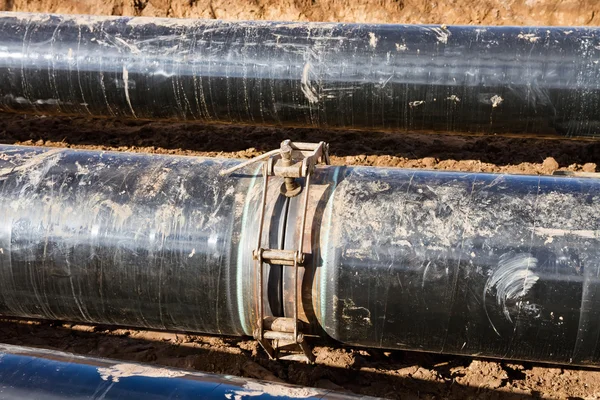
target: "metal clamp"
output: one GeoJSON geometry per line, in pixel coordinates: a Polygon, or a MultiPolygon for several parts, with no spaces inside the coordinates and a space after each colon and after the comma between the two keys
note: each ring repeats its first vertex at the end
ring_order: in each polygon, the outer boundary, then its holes
{"type": "Polygon", "coordinates": [[[329,164],[328,144],[324,142],[314,143],[303,143],[286,140],[281,143],[280,149],[273,150],[220,173],[225,175],[259,161],[264,161],[263,173],[264,179],[261,199],[258,235],[256,248],[252,254],[258,274],[259,293],[258,298],[259,322],[254,332],[254,337],[265,350],[271,359],[277,358],[276,347],[271,343],[279,340],[297,345],[302,350],[305,360],[311,363],[315,360],[311,349],[305,341],[304,334],[300,332],[300,322],[298,318],[298,268],[304,264],[306,258],[303,249],[305,227],[309,196],[310,179],[316,165],[320,163],[329,164]],[[296,197],[304,190],[304,196],[302,205],[300,233],[297,249],[292,250],[267,249],[262,247],[262,240],[269,179],[269,175],[285,178],[280,191],[285,197],[296,197]],[[273,317],[264,317],[264,272],[263,263],[294,267],[293,318],[273,317]],[[297,178],[305,178],[304,187],[298,182],[297,178]]]}

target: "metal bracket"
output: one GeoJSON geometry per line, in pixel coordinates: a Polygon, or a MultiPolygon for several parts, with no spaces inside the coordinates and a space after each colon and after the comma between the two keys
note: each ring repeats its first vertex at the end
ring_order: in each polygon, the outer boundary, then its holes
{"type": "Polygon", "coordinates": [[[252,255],[258,275],[259,294],[258,299],[258,325],[253,332],[255,338],[264,349],[271,359],[277,359],[277,349],[288,346],[274,346],[273,343],[280,341],[295,345],[301,349],[304,360],[310,363],[314,362],[314,356],[301,331],[301,322],[298,318],[298,268],[303,266],[306,258],[303,249],[305,227],[309,196],[310,179],[316,165],[320,163],[330,164],[328,146],[325,142],[313,143],[304,143],[285,140],[281,144],[279,149],[273,150],[220,173],[225,175],[259,161],[264,161],[263,172],[263,186],[261,200],[257,245],[252,255]],[[284,178],[284,182],[281,188],[281,194],[287,197],[294,197],[305,191],[302,203],[300,234],[297,248],[293,250],[268,249],[262,247],[262,239],[268,188],[269,176],[275,176],[284,178]],[[294,268],[293,318],[273,317],[264,317],[264,263],[287,266],[294,268]],[[305,178],[304,187],[298,182],[297,178],[305,178]]]}

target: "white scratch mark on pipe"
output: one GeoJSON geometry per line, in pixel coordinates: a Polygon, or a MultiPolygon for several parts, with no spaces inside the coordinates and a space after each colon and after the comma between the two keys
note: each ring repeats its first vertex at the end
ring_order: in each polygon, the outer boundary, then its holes
{"type": "Polygon", "coordinates": [[[378,41],[378,37],[373,32],[369,32],[369,43],[372,48],[376,48],[377,46],[378,41]]]}
{"type": "Polygon", "coordinates": [[[520,38],[518,39],[527,40],[532,43],[536,43],[540,38],[540,37],[534,35],[536,34],[525,34],[521,33],[516,37],[520,38]]]}
{"type": "Polygon", "coordinates": [[[132,54],[138,54],[142,52],[137,47],[137,46],[131,44],[120,38],[115,36],[114,39],[116,41],[124,46],[129,49],[132,54]]]}
{"type": "Polygon", "coordinates": [[[445,99],[452,101],[459,103],[457,102],[460,102],[460,98],[454,94],[450,96],[445,99]]]}
{"type": "Polygon", "coordinates": [[[391,75],[380,85],[380,89],[383,89],[392,78],[394,76],[393,74],[391,75]]]}
{"type": "Polygon", "coordinates": [[[412,107],[416,107],[421,105],[425,103],[425,101],[421,100],[417,101],[415,101],[409,102],[409,105],[412,109],[412,107]]]}
{"type": "Polygon", "coordinates": [[[426,275],[429,268],[431,264],[431,261],[429,261],[425,267],[423,271],[422,280],[422,288],[424,288],[426,280],[426,275]]]}
{"type": "Polygon", "coordinates": [[[399,51],[404,51],[408,50],[408,47],[404,44],[395,43],[396,50],[399,51]]]}
{"type": "Polygon", "coordinates": [[[503,98],[498,95],[494,95],[494,96],[490,98],[491,103],[493,108],[495,108],[499,106],[504,100],[503,98]]]}
{"type": "Polygon", "coordinates": [[[196,253],[196,249],[194,247],[188,256],[188,258],[192,258],[195,254],[196,253]]]}
{"type": "Polygon", "coordinates": [[[122,75],[123,73],[124,88],[126,99],[129,107],[133,116],[133,117],[137,119],[137,117],[135,113],[130,99],[129,88],[128,70],[127,70],[126,66],[123,66],[123,70],[122,75]]]}
{"type": "Polygon", "coordinates": [[[440,27],[442,28],[433,28],[431,29],[436,35],[438,42],[445,44],[449,43],[448,42],[448,38],[452,35],[451,34],[450,32],[446,30],[445,26],[440,27]]]}
{"type": "Polygon", "coordinates": [[[318,94],[315,88],[312,84],[310,78],[312,67],[311,63],[307,62],[304,67],[301,79],[301,89],[307,99],[311,103],[317,103],[319,100],[318,94]]]}
{"type": "Polygon", "coordinates": [[[108,100],[106,92],[106,88],[104,80],[104,74],[101,70],[99,74],[100,76],[100,84],[105,102],[107,108],[111,116],[115,116],[115,114],[112,109],[108,100]]]}
{"type": "Polygon", "coordinates": [[[61,158],[63,149],[57,148],[34,155],[24,163],[18,166],[12,167],[8,167],[0,169],[0,177],[13,173],[23,173],[25,177],[27,177],[31,186],[37,186],[50,168],[56,165],[61,158]],[[41,166],[41,171],[39,170],[41,166]]]}
{"type": "Polygon", "coordinates": [[[80,313],[84,321],[91,323],[93,322],[91,316],[87,315],[81,302],[76,293],[75,287],[71,273],[70,268],[70,264],[68,268],[69,268],[68,275],[70,284],[71,292],[74,302],[77,306],[80,313]]]}
{"type": "Polygon", "coordinates": [[[537,259],[528,253],[515,254],[514,251],[501,256],[498,263],[498,267],[488,279],[483,290],[483,306],[489,321],[496,333],[500,335],[490,318],[485,304],[487,295],[494,289],[496,293],[496,303],[501,308],[504,315],[507,320],[512,323],[513,321],[506,302],[515,301],[525,296],[540,278],[531,270],[536,268],[537,264],[537,259]]]}

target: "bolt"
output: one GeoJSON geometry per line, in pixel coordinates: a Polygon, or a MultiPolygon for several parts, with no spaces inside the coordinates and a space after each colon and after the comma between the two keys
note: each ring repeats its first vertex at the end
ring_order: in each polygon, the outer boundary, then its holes
{"type": "Polygon", "coordinates": [[[284,178],[285,192],[284,194],[289,197],[293,197],[299,193],[300,191],[300,186],[296,181],[294,178],[284,178]]]}
{"type": "Polygon", "coordinates": [[[280,148],[280,152],[281,156],[284,161],[284,165],[288,166],[291,165],[292,155],[292,148],[290,144],[290,140],[286,140],[281,143],[280,148]],[[286,165],[285,162],[287,161],[291,162],[286,165]]]}
{"type": "MultiPolygon", "coordinates": [[[[281,193],[288,197],[293,197],[301,192],[301,187],[294,178],[288,177],[284,177],[284,185],[282,186],[281,193]]],[[[290,140],[286,140],[281,143],[280,149],[280,153],[282,160],[283,166],[288,167],[292,165],[292,148],[290,144],[290,140]]]]}

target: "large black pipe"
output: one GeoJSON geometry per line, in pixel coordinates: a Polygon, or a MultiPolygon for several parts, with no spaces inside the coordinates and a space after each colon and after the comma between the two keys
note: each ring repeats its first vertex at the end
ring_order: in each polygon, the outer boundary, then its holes
{"type": "Polygon", "coordinates": [[[335,187],[324,214],[325,223],[321,230],[320,257],[314,285],[319,290],[318,317],[328,334],[342,342],[365,346],[579,364],[600,365],[600,180],[544,176],[522,176],[424,171],[343,168],[338,171],[327,169],[322,172],[335,187]]]}
{"type": "Polygon", "coordinates": [[[240,335],[253,331],[245,309],[251,309],[252,303],[243,304],[243,271],[245,246],[255,245],[248,226],[257,225],[251,211],[257,207],[251,201],[254,177],[219,177],[218,172],[231,162],[189,158],[122,154],[73,152],[57,150],[6,147],[0,152],[8,157],[0,162],[0,201],[4,206],[0,212],[0,314],[190,331],[240,335]]]}
{"type": "Polygon", "coordinates": [[[217,400],[252,398],[289,400],[294,399],[369,399],[367,397],[312,388],[260,381],[236,377],[211,374],[154,365],[149,365],[88,357],[50,350],[0,344],[0,400],[94,400],[98,399],[111,400],[164,400],[173,399],[190,400],[194,399],[217,400]]]}
{"type": "Polygon", "coordinates": [[[507,27],[467,27],[211,21],[0,13],[0,111],[60,115],[83,115],[288,126],[413,131],[435,131],[556,135],[566,137],[600,137],[600,32],[597,28],[507,27]]]}
{"type": "MultiPolygon", "coordinates": [[[[301,283],[301,319],[340,341],[354,345],[590,365],[600,365],[600,180],[594,178],[501,175],[375,168],[318,167],[312,179],[304,249],[309,255],[301,283]]],[[[0,315],[234,335],[250,335],[257,324],[257,274],[251,257],[256,241],[261,189],[260,166],[252,166],[226,177],[217,172],[237,162],[194,158],[8,146],[0,146],[0,315]]],[[[301,196],[288,202],[278,195],[281,180],[273,178],[269,190],[263,246],[294,249],[299,235],[301,196]]],[[[267,270],[267,315],[292,317],[292,268],[267,270]]]]}

